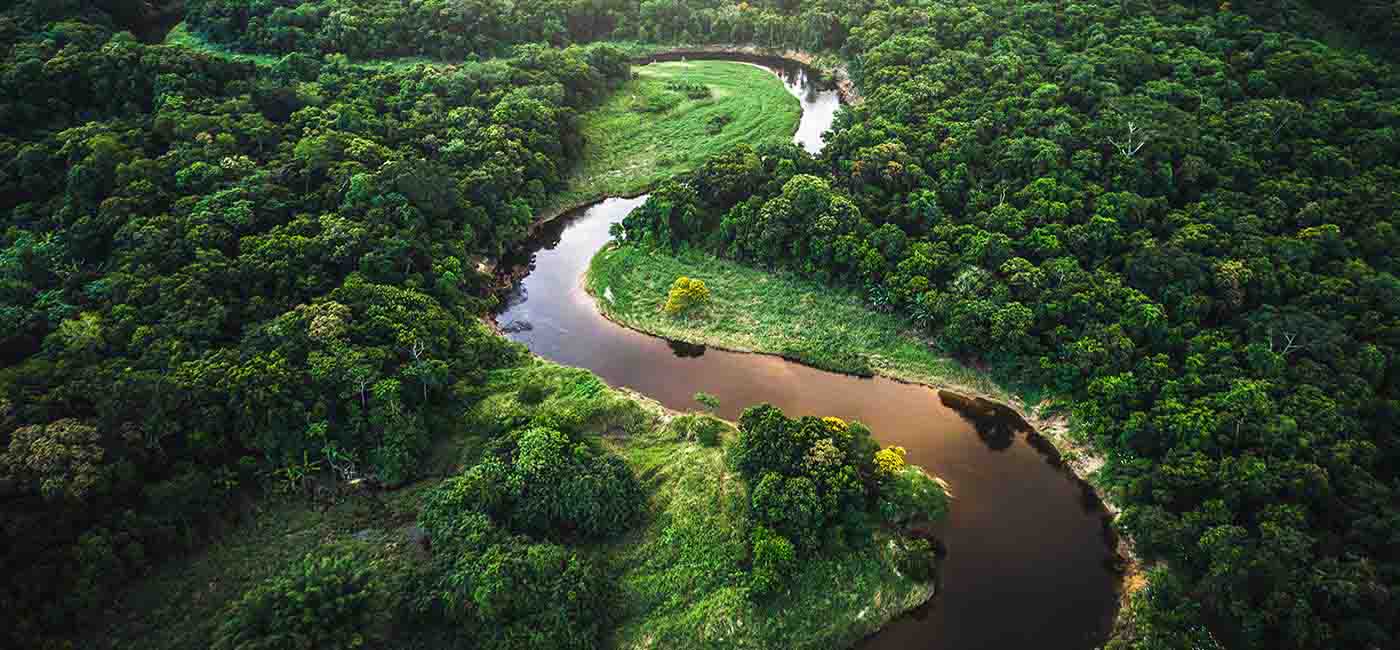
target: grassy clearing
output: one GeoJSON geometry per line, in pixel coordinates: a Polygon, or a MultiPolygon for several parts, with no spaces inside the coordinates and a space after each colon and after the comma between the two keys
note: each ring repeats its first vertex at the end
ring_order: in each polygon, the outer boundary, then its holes
{"type": "Polygon", "coordinates": [[[954,389],[1009,401],[1015,397],[981,373],[940,354],[930,342],[920,337],[915,326],[901,315],[874,312],[855,292],[824,285],[784,271],[768,272],[693,250],[674,253],[638,246],[603,249],[592,260],[585,285],[595,297],[610,289],[613,301],[598,299],[599,308],[607,317],[636,329],[667,338],[737,350],[776,354],[827,370],[864,375],[878,374],[901,380],[954,389]],[[713,295],[708,305],[687,315],[672,317],[662,310],[671,283],[680,275],[704,280],[713,295]]]}
{"type": "Polygon", "coordinates": [[[561,206],[576,205],[599,197],[636,195],[677,174],[692,170],[710,156],[740,143],[788,143],[801,117],[800,105],[776,76],[756,66],[728,61],[661,62],[632,68],[637,75],[597,108],[582,116],[581,131],[586,141],[582,159],[569,176],[569,188],[558,198],[561,206]],[[708,97],[690,98],[686,93],[668,88],[670,82],[702,85],[710,90],[708,97]],[[729,122],[717,128],[715,121],[728,118],[729,122]]]}
{"type": "MultiPolygon", "coordinates": [[[[463,416],[458,433],[441,444],[433,466],[467,467],[478,460],[482,440],[526,423],[546,422],[587,432],[620,455],[636,472],[649,496],[644,523],[618,540],[576,548],[598,559],[617,578],[620,623],[607,645],[619,648],[827,648],[848,645],[931,597],[934,585],[909,579],[896,572],[900,551],[882,531],[862,547],[833,551],[804,562],[789,591],[765,606],[754,606],[741,587],[747,583],[747,490],[725,461],[723,445],[707,446],[687,437],[689,415],[678,417],[647,399],[608,387],[591,372],[536,360],[524,366],[492,373],[473,397],[476,405],[463,416]]],[[[318,505],[301,498],[267,497],[257,513],[196,554],[164,563],[160,570],[133,586],[108,614],[109,625],[90,647],[140,646],[157,650],[208,647],[228,603],[307,553],[328,544],[360,544],[396,598],[413,596],[410,577],[426,558],[405,532],[416,520],[422,495],[441,480],[430,478],[391,492],[348,495],[331,505],[318,505]]],[[[450,635],[408,624],[395,631],[394,648],[453,648],[450,635]]],[[[733,436],[732,427],[723,423],[720,444],[733,436]]]]}

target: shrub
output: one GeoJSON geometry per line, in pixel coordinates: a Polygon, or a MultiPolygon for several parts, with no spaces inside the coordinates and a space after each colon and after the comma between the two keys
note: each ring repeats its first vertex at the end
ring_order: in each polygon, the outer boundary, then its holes
{"type": "Polygon", "coordinates": [[[467,514],[498,516],[506,510],[510,496],[507,481],[508,468],[498,459],[491,458],[471,468],[460,476],[448,478],[426,494],[418,523],[428,531],[434,544],[468,535],[469,531],[479,529],[478,522],[464,520],[467,514]]]}
{"type": "Polygon", "coordinates": [[[753,490],[751,498],[752,513],[755,519],[791,540],[799,547],[806,549],[814,549],[818,546],[819,534],[831,513],[822,499],[818,497],[817,490],[811,479],[804,477],[794,477],[786,478],[770,472],[762,478],[753,490]]]}
{"type": "Polygon", "coordinates": [[[677,80],[671,80],[666,83],[666,88],[674,92],[678,92],[693,100],[698,100],[710,98],[713,93],[708,86],[702,83],[677,80]]]}
{"type": "Polygon", "coordinates": [[[703,280],[690,278],[682,276],[675,281],[669,291],[664,309],[667,314],[675,316],[685,313],[693,309],[707,304],[710,298],[710,292],[703,280]]]}
{"type": "Polygon", "coordinates": [[[728,114],[715,114],[706,119],[706,132],[712,135],[720,133],[726,125],[732,122],[734,118],[728,114]]]}
{"type": "Polygon", "coordinates": [[[631,97],[629,110],[642,113],[657,114],[666,112],[679,105],[681,98],[677,93],[658,90],[647,89],[645,85],[640,93],[631,97]]]}
{"type": "Polygon", "coordinates": [[[935,574],[937,567],[937,559],[932,545],[928,540],[920,538],[902,540],[900,546],[896,563],[899,571],[911,579],[923,582],[931,580],[935,574]]]}
{"type": "Polygon", "coordinates": [[[693,399],[700,404],[712,412],[717,412],[720,407],[720,401],[717,396],[701,391],[694,394],[693,399]]]}
{"type": "Polygon", "coordinates": [[[881,517],[886,521],[893,524],[900,524],[917,521],[932,521],[942,518],[947,511],[948,499],[944,489],[920,468],[912,465],[907,465],[881,484],[879,506],[881,517]]]}
{"type": "Polygon", "coordinates": [[[425,504],[418,521],[431,534],[433,558],[427,580],[426,611],[437,610],[463,634],[470,648],[595,648],[607,617],[608,584],[603,573],[589,560],[555,544],[541,543],[502,530],[485,514],[471,510],[456,488],[434,490],[425,504]]]}
{"type": "Polygon", "coordinates": [[[718,444],[721,436],[727,426],[722,420],[706,414],[686,414],[672,419],[671,428],[683,439],[696,441],[705,446],[714,446],[718,444]]]}
{"type": "Polygon", "coordinates": [[[511,492],[509,520],[513,527],[523,532],[557,536],[561,532],[573,531],[586,537],[606,537],[627,530],[640,512],[644,499],[640,486],[631,471],[621,459],[609,454],[597,454],[584,443],[573,444],[559,431],[536,427],[517,434],[515,455],[506,480],[511,492]]]}
{"type": "Polygon", "coordinates": [[[535,427],[513,433],[495,442],[487,458],[459,476],[447,479],[426,495],[419,523],[436,538],[462,534],[463,513],[478,512],[494,518],[515,532],[557,537],[574,534],[590,538],[608,537],[628,529],[640,513],[646,499],[631,469],[617,456],[598,452],[584,443],[575,443],[557,430],[535,427]]]}
{"type": "Polygon", "coordinates": [[[460,624],[472,639],[471,647],[495,649],[585,649],[598,647],[602,630],[608,619],[609,585],[603,573],[589,560],[558,545],[533,543],[522,537],[505,537],[498,543],[463,550],[457,555],[442,560],[450,565],[439,580],[437,589],[449,618],[460,624]]]}
{"type": "Polygon", "coordinates": [[[704,446],[711,447],[715,446],[719,443],[720,437],[726,426],[724,422],[716,418],[708,416],[697,416],[698,421],[693,430],[697,441],[704,446]]]}
{"type": "Polygon", "coordinates": [[[905,457],[906,453],[905,448],[898,446],[891,446],[878,451],[874,456],[877,474],[882,479],[893,477],[903,470],[906,465],[905,457]]]}
{"type": "Polygon", "coordinates": [[[373,643],[384,631],[380,589],[367,563],[347,550],[308,554],[286,571],[256,586],[229,607],[214,639],[214,650],[297,650],[354,648],[373,643]]]}
{"type": "Polygon", "coordinates": [[[795,435],[794,423],[778,409],[768,404],[762,404],[745,409],[739,420],[739,435],[731,453],[734,467],[750,481],[756,481],[768,472],[794,473],[811,444],[795,435]]]}
{"type": "Polygon", "coordinates": [[[548,396],[549,392],[548,387],[542,384],[536,383],[528,383],[520,388],[517,392],[517,397],[521,403],[529,405],[539,404],[548,396]]]}
{"type": "Polygon", "coordinates": [[[796,553],[793,544],[783,536],[766,527],[757,526],[751,534],[753,556],[750,577],[750,595],[760,598],[766,597],[777,592],[787,581],[796,568],[796,553]]]}
{"type": "Polygon", "coordinates": [[[735,467],[749,480],[754,481],[771,471],[786,475],[809,474],[808,458],[815,446],[822,440],[829,440],[836,449],[836,460],[840,465],[852,467],[863,480],[873,471],[871,458],[877,448],[868,428],[858,423],[847,423],[837,418],[804,417],[796,420],[788,418],[778,409],[766,403],[745,409],[739,420],[739,437],[730,457],[735,467]]]}

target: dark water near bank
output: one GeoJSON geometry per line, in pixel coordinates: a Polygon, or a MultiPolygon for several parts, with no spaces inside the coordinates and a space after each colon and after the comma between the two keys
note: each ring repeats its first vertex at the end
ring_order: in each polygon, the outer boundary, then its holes
{"type": "MultiPolygon", "coordinates": [[[[909,460],[947,480],[954,496],[950,516],[938,532],[947,547],[940,594],[926,607],[889,625],[861,646],[867,648],[1083,650],[1102,643],[1116,608],[1114,556],[1106,539],[1102,506],[1075,479],[1057,466],[1055,456],[1041,453],[1028,441],[1028,427],[1013,412],[989,403],[880,378],[865,379],[817,370],[770,356],[726,352],[671,342],[625,329],[602,318],[580,282],[591,256],[608,242],[608,227],[646,200],[611,198],[542,228],[530,271],[497,319],[511,337],[547,359],[592,370],[610,384],[635,389],[674,409],[694,409],[693,393],[710,392],[721,399],[723,416],[734,419],[746,406],[769,401],[791,415],[831,415],[867,423],[882,443],[906,446],[909,460]]],[[[796,141],[814,151],[836,108],[836,93],[809,88],[804,74],[778,72],[803,103],[804,113],[796,141]]]]}

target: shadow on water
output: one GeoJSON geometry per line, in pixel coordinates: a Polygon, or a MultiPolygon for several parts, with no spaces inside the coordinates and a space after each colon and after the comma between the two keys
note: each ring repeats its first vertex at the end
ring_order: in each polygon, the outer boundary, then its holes
{"type": "Polygon", "coordinates": [[[676,357],[683,358],[695,358],[703,356],[706,350],[706,346],[702,344],[695,344],[677,340],[672,340],[668,339],[667,343],[670,348],[676,357]]]}
{"type": "Polygon", "coordinates": [[[1010,448],[1018,433],[1029,432],[1030,428],[1021,417],[1008,407],[980,398],[968,397],[949,391],[939,391],[939,397],[942,404],[957,413],[973,426],[979,438],[993,451],[1004,451],[1010,448]]]}
{"type": "MultiPolygon", "coordinates": [[[[829,415],[866,423],[883,444],[905,446],[908,462],[923,466],[949,483],[954,499],[948,518],[924,533],[947,552],[938,574],[939,597],[889,624],[859,646],[870,649],[976,650],[989,649],[1086,650],[1103,642],[1116,612],[1118,582],[1111,525],[1092,491],[1066,469],[1057,452],[1009,408],[995,403],[877,377],[865,378],[822,371],[773,356],[737,353],[668,341],[623,328],[603,318],[579,281],[594,253],[609,242],[608,229],[646,199],[609,199],[572,213],[541,229],[520,262],[530,269],[497,318],[509,337],[552,361],[590,369],[610,385],[634,389],[675,410],[694,409],[693,393],[701,390],[720,398],[720,416],[735,420],[745,407],[766,401],[793,415],[829,415]]],[[[794,89],[805,110],[795,141],[814,151],[832,118],[804,99],[809,89],[794,89]]],[[[789,76],[792,84],[802,84],[802,75],[789,76]]],[[[834,91],[822,96],[836,104],[834,91]]]]}

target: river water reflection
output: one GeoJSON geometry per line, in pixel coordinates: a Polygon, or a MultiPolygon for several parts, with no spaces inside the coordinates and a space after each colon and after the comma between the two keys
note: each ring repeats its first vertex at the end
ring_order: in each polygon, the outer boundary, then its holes
{"type": "MultiPolygon", "coordinates": [[[[733,419],[747,406],[768,401],[792,415],[831,415],[868,424],[881,443],[905,446],[909,460],[947,480],[954,496],[950,515],[938,532],[947,549],[939,595],[927,606],[895,622],[861,645],[868,648],[1084,650],[1102,643],[1117,608],[1115,558],[1105,534],[1105,512],[1055,460],[1030,444],[1024,422],[1009,409],[883,378],[859,378],[817,370],[770,356],[727,352],[652,337],[623,328],[601,317],[580,282],[591,256],[608,242],[608,228],[646,200],[608,199],[548,225],[538,233],[530,270],[496,319],[512,338],[552,361],[590,369],[613,386],[633,388],[674,409],[694,409],[693,394],[701,390],[718,396],[722,404],[721,415],[733,419]]],[[[804,70],[776,71],[803,104],[803,121],[795,140],[816,151],[836,109],[836,93],[810,88],[804,70]]]]}

